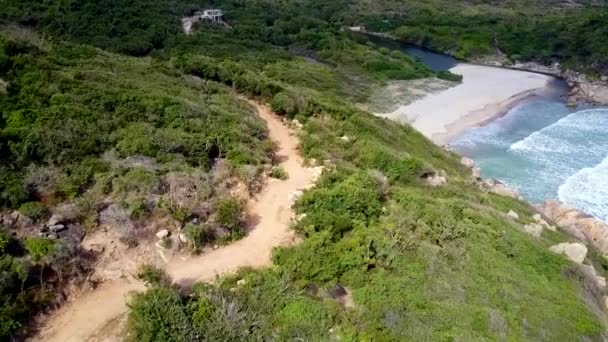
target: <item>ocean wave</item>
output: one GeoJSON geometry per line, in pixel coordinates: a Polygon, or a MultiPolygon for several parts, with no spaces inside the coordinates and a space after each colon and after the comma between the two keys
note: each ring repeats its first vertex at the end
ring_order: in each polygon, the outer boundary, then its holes
{"type": "Polygon", "coordinates": [[[602,162],[594,167],[581,169],[581,170],[568,178],[558,189],[558,196],[561,201],[576,207],[589,214],[608,223],[608,155],[602,162]]]}
{"type": "Polygon", "coordinates": [[[573,113],[559,120],[553,124],[532,133],[523,139],[512,144],[508,149],[514,152],[520,152],[527,153],[531,152],[552,153],[572,153],[579,152],[582,147],[590,147],[580,145],[588,141],[588,137],[595,135],[605,135],[608,124],[608,109],[588,109],[573,113]]]}

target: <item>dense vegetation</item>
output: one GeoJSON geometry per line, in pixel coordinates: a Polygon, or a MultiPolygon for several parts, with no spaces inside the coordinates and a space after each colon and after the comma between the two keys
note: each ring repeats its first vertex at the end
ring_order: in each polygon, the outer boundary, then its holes
{"type": "MultiPolygon", "coordinates": [[[[364,23],[373,29],[405,33],[402,39],[413,40],[407,30],[411,22],[432,32],[424,44],[470,56],[490,51],[494,27],[503,27],[509,11],[496,11],[497,21],[482,19],[493,7],[479,4],[479,14],[468,15],[460,4],[436,0],[426,5],[415,1],[403,7],[417,16],[400,16],[391,1],[378,3],[377,14],[363,15],[365,6],[357,2],[321,0],[299,2],[251,1],[218,1],[232,29],[200,25],[198,34],[180,35],[178,16],[210,4],[179,1],[2,1],[0,15],[4,20],[28,26],[53,37],[44,39],[28,29],[5,27],[0,35],[0,206],[13,209],[32,222],[7,224],[0,238],[0,339],[15,333],[33,313],[53,302],[63,282],[87,273],[87,264],[71,262],[82,256],[76,242],[64,247],[65,239],[35,237],[37,230],[60,205],[73,204],[72,220],[88,231],[112,220],[120,222],[122,242],[133,247],[155,232],[147,230],[150,219],[168,218],[183,228],[195,251],[205,244],[228,241],[242,236],[242,203],[230,194],[238,183],[255,193],[263,174],[279,178],[289,177],[273,166],[273,145],[266,137],[264,126],[237,94],[269,102],[275,112],[303,122],[301,153],[309,160],[328,161],[328,168],[315,189],[306,192],[294,208],[306,216],[292,227],[304,238],[300,246],[275,250],[273,269],[244,270],[213,285],[197,284],[191,291],[175,288],[161,272],[147,266],[139,275],[151,289],[132,298],[128,327],[134,341],[248,340],[457,340],[500,339],[555,340],[600,339],[605,330],[602,309],[597,306],[603,291],[589,288],[577,267],[546,250],[549,245],[567,238],[560,233],[544,232],[542,239],[532,239],[520,229],[533,215],[527,204],[480,191],[452,155],[435,146],[412,128],[377,118],[352,106],[352,101],[365,101],[371,86],[389,80],[435,76],[458,80],[453,74],[436,74],[407,55],[377,47],[363,39],[340,31],[342,25],[364,23]],[[444,172],[450,182],[445,187],[431,188],[422,177],[444,172]],[[516,210],[522,219],[515,221],[504,218],[507,211],[516,210]],[[443,44],[456,36],[457,46],[443,44]]],[[[538,58],[535,45],[521,58],[538,58]]],[[[530,29],[544,43],[535,20],[530,29]]],[[[595,55],[603,46],[585,45],[595,55]]],[[[550,14],[569,16],[576,12],[555,12],[550,14]]]]}
{"type": "Polygon", "coordinates": [[[394,1],[372,2],[357,1],[350,21],[354,24],[364,25],[370,30],[391,33],[400,39],[450,53],[460,58],[475,58],[487,55],[494,55],[499,48],[511,61],[537,61],[543,63],[561,62],[566,67],[586,72],[591,75],[608,74],[608,8],[606,1],[578,1],[574,2],[541,0],[531,1],[477,1],[472,4],[468,1],[450,1],[444,0],[422,1],[394,1]]]}
{"type": "Polygon", "coordinates": [[[293,227],[306,239],[296,248],[280,248],[274,252],[275,267],[260,271],[245,270],[236,275],[224,278],[216,285],[198,285],[185,295],[165,282],[153,284],[148,292],[136,295],[131,303],[130,326],[133,340],[216,340],[396,340],[500,339],[505,337],[527,340],[575,340],[581,336],[598,339],[604,327],[578,297],[602,295],[585,289],[578,269],[547,250],[548,246],[565,238],[561,234],[548,232],[540,240],[533,240],[518,227],[531,220],[532,210],[520,201],[481,192],[471,184],[453,156],[436,147],[410,128],[379,119],[351,108],[333,112],[330,105],[313,116],[297,114],[304,124],[302,151],[309,158],[330,159],[336,166],[333,171],[326,171],[315,189],[305,193],[296,206],[297,212],[308,214],[293,227]],[[430,188],[420,177],[435,170],[445,170],[451,179],[445,188],[430,188]],[[511,222],[505,219],[505,213],[512,208],[521,214],[521,221],[511,222]],[[339,138],[345,135],[351,138],[348,143],[339,138]]]}
{"type": "MultiPolygon", "coordinates": [[[[225,11],[227,20],[235,24],[233,37],[246,38],[247,44],[240,47],[229,44],[222,47],[237,48],[246,54],[256,53],[256,43],[265,42],[278,46],[298,45],[319,50],[325,43],[325,37],[336,32],[343,26],[364,25],[370,30],[392,33],[400,39],[447,52],[463,58],[473,58],[496,53],[497,47],[512,60],[533,60],[545,63],[560,61],[567,67],[584,71],[590,74],[608,73],[608,29],[605,24],[608,19],[608,8],[605,0],[575,1],[547,0],[523,1],[504,1],[398,0],[373,1],[345,0],[338,1],[312,0],[301,2],[279,2],[260,0],[245,2],[231,0],[227,1],[203,2],[181,0],[177,1],[140,1],[108,0],[52,1],[46,4],[35,1],[1,0],[0,19],[15,21],[66,38],[112,50],[137,55],[142,55],[171,46],[179,36],[179,16],[206,6],[219,6],[225,11]]],[[[212,50],[210,44],[203,49],[212,50]]]]}

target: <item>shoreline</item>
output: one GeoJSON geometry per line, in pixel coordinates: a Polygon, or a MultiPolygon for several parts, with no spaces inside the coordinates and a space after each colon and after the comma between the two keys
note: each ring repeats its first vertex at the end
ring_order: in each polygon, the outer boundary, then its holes
{"type": "Polygon", "coordinates": [[[522,71],[512,70],[466,63],[460,63],[449,70],[463,76],[463,81],[454,87],[435,93],[428,94],[424,97],[406,105],[401,106],[391,113],[376,115],[394,120],[406,122],[419,131],[436,144],[442,146],[467,129],[481,126],[505,115],[512,109],[525,100],[548,93],[553,88],[553,82],[558,81],[555,77],[522,71]]]}
{"type": "Polygon", "coordinates": [[[581,103],[590,103],[596,105],[608,105],[608,75],[605,75],[596,80],[591,80],[587,75],[568,69],[562,69],[558,61],[550,65],[544,65],[531,61],[523,61],[510,62],[504,56],[496,55],[481,56],[473,59],[464,59],[447,52],[439,51],[415,42],[413,43],[403,41],[393,35],[386,33],[367,31],[363,28],[354,29],[353,27],[349,28],[351,32],[393,41],[402,44],[408,44],[430,52],[450,57],[461,63],[488,67],[500,69],[526,72],[549,76],[567,83],[568,89],[566,96],[568,104],[574,106],[581,103]]]}
{"type": "Polygon", "coordinates": [[[449,144],[452,139],[460,135],[465,131],[472,128],[482,127],[508,114],[510,111],[526,101],[541,96],[545,89],[533,89],[516,94],[504,101],[499,103],[488,104],[483,108],[464,115],[457,121],[445,126],[447,132],[443,133],[437,133],[432,136],[431,140],[438,145],[444,146],[449,144]]]}

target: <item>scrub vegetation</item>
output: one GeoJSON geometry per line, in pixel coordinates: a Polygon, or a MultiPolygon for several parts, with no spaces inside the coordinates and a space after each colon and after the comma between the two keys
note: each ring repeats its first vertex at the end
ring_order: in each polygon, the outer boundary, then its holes
{"type": "MultiPolygon", "coordinates": [[[[70,239],[37,236],[35,229],[66,203],[74,205],[77,213],[70,220],[89,233],[106,217],[125,218],[134,225],[123,232],[125,242],[136,246],[151,219],[168,218],[181,227],[196,252],[213,241],[226,242],[243,236],[243,205],[231,192],[241,183],[252,193],[260,188],[262,174],[282,179],[290,176],[273,166],[275,145],[267,139],[264,124],[238,96],[245,95],[270,104],[275,113],[302,123],[300,152],[307,159],[328,164],[316,187],[305,192],[294,207],[300,218],[292,227],[303,238],[298,246],[275,249],[272,267],[259,270],[246,269],[210,284],[198,284],[189,290],[176,288],[162,271],[147,265],[138,275],[150,289],[134,296],[129,305],[129,338],[138,341],[255,340],[500,340],[600,340],[605,332],[604,314],[588,305],[589,292],[576,266],[546,248],[567,238],[560,233],[545,231],[540,239],[533,239],[520,228],[534,214],[526,203],[480,191],[456,156],[434,145],[410,126],[378,118],[352,105],[366,100],[370,87],[387,81],[434,77],[459,80],[454,74],[437,74],[406,54],[376,47],[365,39],[340,30],[341,26],[364,22],[370,28],[400,34],[401,38],[469,57],[488,52],[493,40],[486,42],[488,32],[515,25],[504,5],[478,4],[479,13],[467,13],[461,2],[413,2],[403,7],[391,1],[381,2],[370,15],[362,15],[365,6],[357,2],[315,0],[298,3],[268,1],[197,3],[181,1],[22,1],[0,0],[1,19],[21,26],[4,26],[0,34],[0,79],[8,85],[0,93],[0,204],[5,211],[0,239],[0,339],[26,332],[28,318],[62,300],[56,295],[70,279],[85,279],[91,259],[70,239]],[[232,28],[201,25],[193,35],[180,34],[179,17],[208,6],[222,7],[232,28]],[[448,185],[431,188],[423,178],[434,173],[446,174],[448,185]],[[423,41],[408,33],[415,26],[433,32],[423,41]],[[509,209],[519,212],[520,221],[505,218],[509,209]],[[495,20],[483,19],[488,10],[497,12],[495,20]],[[394,11],[401,8],[417,15],[403,16],[394,11]],[[10,221],[9,209],[22,215],[10,221]],[[450,39],[456,46],[443,45],[450,39]],[[476,36],[467,33],[477,27],[476,36]]],[[[544,44],[541,21],[554,16],[591,18],[602,13],[586,9],[550,11],[545,19],[517,18],[534,22],[529,31],[533,44],[544,44]]],[[[547,54],[573,64],[583,62],[600,71],[602,46],[585,45],[591,52],[547,54]]],[[[543,48],[533,45],[527,55],[515,48],[505,50],[529,59],[544,58],[543,48]]],[[[581,25],[581,29],[601,30],[600,25],[581,25]]],[[[566,31],[558,31],[555,42],[561,42],[566,31]]],[[[567,40],[562,50],[554,51],[571,51],[567,40]]]]}

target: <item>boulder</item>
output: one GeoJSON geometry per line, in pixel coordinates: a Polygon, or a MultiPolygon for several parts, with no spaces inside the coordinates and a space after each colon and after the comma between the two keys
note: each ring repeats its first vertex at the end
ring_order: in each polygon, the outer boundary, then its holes
{"type": "Polygon", "coordinates": [[[605,288],[606,286],[606,278],[597,274],[597,272],[593,266],[589,265],[582,264],[580,267],[583,272],[590,280],[594,282],[597,287],[601,288],[605,288]]]}
{"type": "Polygon", "coordinates": [[[538,238],[541,236],[543,228],[540,224],[533,223],[531,224],[526,224],[523,228],[525,232],[531,235],[536,238],[538,238]]]}
{"type": "Polygon", "coordinates": [[[473,168],[475,166],[475,162],[471,159],[470,158],[462,157],[460,162],[462,162],[460,163],[466,167],[471,168],[473,168]]]}
{"type": "Polygon", "coordinates": [[[49,220],[48,220],[47,224],[49,227],[52,226],[58,225],[58,224],[63,222],[64,220],[64,219],[61,215],[57,214],[53,214],[49,220]]]}
{"type": "Polygon", "coordinates": [[[29,227],[33,225],[34,224],[34,220],[28,217],[23,215],[19,215],[17,220],[17,224],[21,227],[29,227]]]}
{"type": "Polygon", "coordinates": [[[507,213],[507,216],[511,217],[515,219],[519,219],[519,216],[515,211],[511,210],[507,213]]]}
{"type": "Polygon", "coordinates": [[[546,221],[543,219],[541,215],[537,213],[538,214],[533,215],[533,218],[537,223],[542,225],[543,227],[548,229],[552,231],[556,231],[556,227],[551,225],[546,221]]]}
{"type": "Polygon", "coordinates": [[[501,183],[496,183],[491,187],[490,186],[489,191],[495,194],[507,197],[518,199],[520,198],[519,192],[518,191],[507,186],[501,183]]]}
{"type": "Polygon", "coordinates": [[[292,120],[293,127],[294,125],[296,129],[301,130],[303,128],[303,124],[301,124],[297,119],[293,119],[295,120],[292,120]]]}
{"type": "Polygon", "coordinates": [[[56,224],[48,227],[51,232],[59,232],[64,230],[67,228],[62,224],[56,224]]]}
{"type": "Polygon", "coordinates": [[[12,211],[14,212],[10,213],[10,219],[14,220],[12,221],[17,221],[21,215],[20,214],[18,211],[12,211]]]}
{"type": "Polygon", "coordinates": [[[156,233],[156,237],[160,239],[162,239],[169,236],[169,231],[166,229],[162,229],[156,233]]]}
{"type": "Polygon", "coordinates": [[[601,81],[606,82],[608,82],[608,76],[601,76],[601,81]]]}
{"type": "Polygon", "coordinates": [[[2,224],[10,226],[14,224],[16,220],[13,218],[11,214],[5,214],[1,216],[1,222],[2,224]]]}
{"type": "Polygon", "coordinates": [[[480,179],[481,177],[481,172],[480,168],[476,167],[473,167],[472,170],[472,177],[476,179],[480,179]]]}
{"type": "Polygon", "coordinates": [[[575,242],[576,243],[562,243],[554,245],[549,248],[552,252],[559,254],[565,255],[569,259],[574,262],[580,264],[583,262],[586,257],[588,250],[584,244],[575,242]]]}
{"type": "Polygon", "coordinates": [[[238,287],[242,286],[246,284],[246,280],[245,279],[241,279],[237,281],[237,286],[240,286],[238,287]]]}
{"type": "Polygon", "coordinates": [[[576,209],[563,204],[556,200],[548,200],[539,208],[541,213],[554,222],[566,232],[571,235],[583,241],[587,241],[595,246],[604,254],[608,254],[608,225],[576,209]]]}
{"type": "Polygon", "coordinates": [[[178,237],[179,239],[182,243],[186,243],[190,241],[189,240],[185,233],[179,233],[178,237]]]}
{"type": "Polygon", "coordinates": [[[350,140],[351,139],[347,136],[345,134],[344,136],[340,137],[340,141],[341,140],[345,142],[349,142],[350,140]]]}
{"type": "Polygon", "coordinates": [[[447,180],[446,177],[440,176],[436,174],[431,177],[428,177],[427,179],[427,183],[432,186],[434,187],[443,186],[447,184],[447,180]]]}

